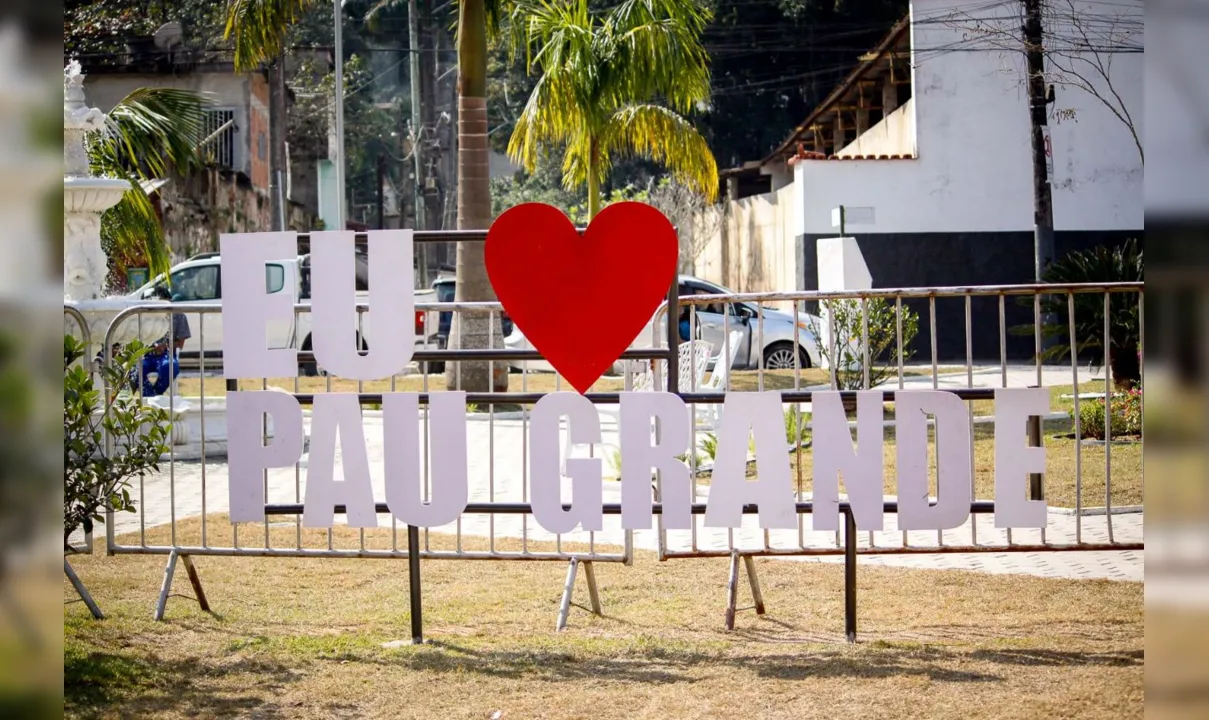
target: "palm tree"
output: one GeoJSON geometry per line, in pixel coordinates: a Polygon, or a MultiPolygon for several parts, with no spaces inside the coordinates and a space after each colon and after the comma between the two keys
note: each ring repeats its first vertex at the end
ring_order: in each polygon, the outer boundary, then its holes
{"type": "Polygon", "coordinates": [[[509,155],[532,173],[544,146],[564,144],[563,183],[570,190],[586,183],[590,218],[601,210],[601,183],[608,175],[614,155],[631,154],[650,158],[667,166],[674,176],[712,201],[717,193],[717,166],[708,144],[684,116],[709,98],[708,56],[700,41],[701,32],[713,14],[697,0],[627,0],[603,15],[592,10],[588,0],[517,0],[510,19],[516,45],[526,49],[529,68],[539,68],[542,74],[516,124],[508,146],[509,155]]]}
{"type": "MultiPolygon", "coordinates": [[[[457,225],[460,230],[486,230],[492,222],[489,166],[490,150],[488,134],[487,87],[488,33],[497,33],[504,0],[459,0],[459,17],[457,35],[458,63],[458,140],[457,225]]],[[[483,243],[460,242],[457,247],[455,298],[457,302],[494,301],[496,297],[486,272],[483,243]]],[[[489,390],[506,391],[508,387],[508,371],[506,363],[459,363],[446,365],[446,388],[478,392],[489,390]]],[[[504,346],[499,322],[494,323],[494,332],[487,317],[455,312],[449,340],[449,348],[474,349],[504,346]]]]}
{"type": "MultiPolygon", "coordinates": [[[[486,229],[492,221],[490,196],[486,101],[488,29],[497,30],[502,7],[507,0],[460,0],[457,38],[459,59],[458,154],[458,229],[486,229]]],[[[226,36],[234,40],[236,69],[248,68],[282,55],[287,28],[318,0],[228,0],[226,36]]],[[[459,243],[456,264],[456,301],[490,301],[496,298],[486,273],[482,243],[459,243]]],[[[471,391],[506,390],[508,378],[506,363],[495,363],[494,372],[489,372],[489,363],[446,364],[447,386],[471,391]]],[[[449,340],[449,348],[503,347],[497,321],[493,339],[486,319],[455,312],[449,340]]],[[[370,9],[372,14],[395,4],[396,0],[381,0],[370,9]]]]}
{"type": "Polygon", "coordinates": [[[145,257],[153,276],[169,270],[170,258],[160,222],[146,190],[146,183],[175,171],[184,174],[201,165],[202,159],[199,151],[206,99],[189,91],[167,88],[140,88],[127,95],[107,114],[105,127],[86,139],[92,174],[127,179],[132,188],[124,193],[121,201],[102,215],[102,244],[114,257],[145,257]]]}

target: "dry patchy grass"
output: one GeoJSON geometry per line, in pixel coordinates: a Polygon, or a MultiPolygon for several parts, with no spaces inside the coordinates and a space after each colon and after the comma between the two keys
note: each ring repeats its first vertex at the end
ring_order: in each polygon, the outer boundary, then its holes
{"type": "MultiPolygon", "coordinates": [[[[165,623],[151,621],[151,610],[162,576],[164,557],[78,557],[73,563],[109,616],[94,622],[78,601],[64,607],[65,708],[71,717],[192,717],[196,716],[485,718],[499,709],[505,718],[842,717],[1140,717],[1142,713],[1143,627],[1141,584],[866,567],[859,574],[861,643],[851,647],[842,640],[842,569],[831,564],[758,560],[768,615],[741,612],[734,632],[722,630],[727,561],[717,559],[660,563],[640,552],[633,567],[599,566],[604,618],[576,609],[566,633],[552,631],[566,565],[560,563],[424,561],[424,596],[427,645],[384,648],[382,643],[409,638],[407,571],[402,561],[201,557],[196,561],[215,614],[202,613],[188,597],[173,595],[165,623]]],[[[340,545],[357,541],[355,532],[340,529],[340,545]]],[[[180,571],[175,592],[192,592],[180,571]]],[[[178,529],[185,535],[197,534],[195,519],[178,529]]],[[[150,530],[151,541],[162,540],[163,528],[150,530]]],[[[576,600],[586,602],[581,578],[576,600]]],[[[65,582],[64,600],[75,599],[65,582]]]]}

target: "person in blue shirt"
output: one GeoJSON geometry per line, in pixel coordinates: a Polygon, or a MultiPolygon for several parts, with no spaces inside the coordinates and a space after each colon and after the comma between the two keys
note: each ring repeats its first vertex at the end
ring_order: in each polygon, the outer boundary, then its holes
{"type": "MultiPolygon", "coordinates": [[[[140,365],[131,372],[130,380],[133,388],[141,386],[143,397],[153,397],[165,394],[172,380],[178,376],[180,371],[178,353],[191,334],[188,322],[183,313],[172,313],[172,330],[154,344],[143,357],[140,365]]],[[[156,295],[161,299],[169,299],[168,291],[161,286],[157,286],[156,295]]]]}
{"type": "Polygon", "coordinates": [[[679,318],[679,334],[681,342],[688,342],[692,337],[691,316],[690,312],[691,306],[681,306],[681,312],[679,318]]]}

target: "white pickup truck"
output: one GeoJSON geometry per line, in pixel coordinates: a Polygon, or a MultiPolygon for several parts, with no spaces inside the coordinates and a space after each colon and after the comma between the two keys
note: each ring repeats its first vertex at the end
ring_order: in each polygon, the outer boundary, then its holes
{"type": "MultiPolygon", "coordinates": [[[[203,253],[175,266],[170,271],[171,282],[167,287],[173,302],[221,305],[222,289],[219,253],[203,253]]],[[[219,370],[222,364],[222,317],[220,312],[205,313],[185,313],[191,333],[180,353],[180,361],[183,368],[201,368],[219,370]]],[[[268,293],[291,293],[294,304],[309,304],[309,255],[266,263],[266,289],[268,293]]],[[[269,348],[297,348],[304,351],[312,350],[310,312],[297,312],[293,320],[271,322],[266,330],[269,348]]],[[[357,255],[357,302],[368,302],[368,271],[364,255],[357,255]]],[[[415,315],[416,349],[426,349],[428,314],[417,311],[415,315]]],[[[156,296],[156,286],[165,285],[163,276],[131,292],[130,297],[150,299],[156,296]]],[[[358,332],[359,343],[362,349],[368,349],[370,336],[370,314],[363,314],[358,332]]],[[[315,375],[320,371],[311,360],[299,360],[300,375],[315,375]]],[[[433,290],[416,290],[416,302],[432,302],[433,290]]]]}

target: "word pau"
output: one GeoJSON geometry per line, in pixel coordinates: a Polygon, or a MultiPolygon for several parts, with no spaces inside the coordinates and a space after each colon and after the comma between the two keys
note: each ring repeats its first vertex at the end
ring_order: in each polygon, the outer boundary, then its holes
{"type": "MultiPolygon", "coordinates": [[[[437,392],[422,411],[417,393],[383,394],[383,477],[386,505],[399,523],[432,528],[455,522],[467,506],[469,491],[465,392],[437,392]],[[421,418],[427,413],[432,492],[425,494],[421,418]]],[[[972,497],[971,425],[968,406],[951,392],[920,390],[895,393],[898,527],[903,530],[940,530],[959,527],[968,519],[972,497]],[[930,498],[928,420],[936,425],[937,495],[930,498]]],[[[704,519],[705,527],[739,528],[745,504],[757,505],[761,528],[796,529],[796,508],[779,391],[726,393],[722,409],[716,458],[704,519]],[[756,478],[746,478],[748,448],[755,441],[756,478]]],[[[660,471],[664,524],[669,529],[691,528],[692,482],[682,456],[689,451],[691,414],[682,399],[669,392],[620,394],[621,522],[625,530],[652,528],[652,472],[660,471]]],[[[883,397],[880,391],[858,392],[855,442],[838,392],[819,392],[812,395],[813,529],[835,531],[839,522],[839,484],[842,477],[858,530],[883,530],[883,397]]],[[[534,519],[550,533],[603,529],[601,458],[568,458],[569,497],[564,497],[560,463],[560,426],[565,417],[573,443],[600,443],[601,423],[593,403],[576,392],[556,392],[545,396],[531,409],[529,488],[534,519]]],[[[358,395],[332,392],[314,397],[303,519],[305,527],[333,527],[335,506],[345,506],[349,527],[375,527],[379,524],[358,395]],[[343,479],[336,479],[336,441],[341,445],[343,479]]],[[[280,391],[228,392],[230,511],[232,522],[264,521],[264,471],[293,465],[303,454],[303,413],[295,397],[280,391]],[[261,431],[263,416],[272,416],[276,436],[265,444],[261,431]]],[[[1045,470],[1045,448],[1027,445],[1027,419],[1048,413],[1049,395],[1044,388],[995,390],[995,527],[1040,529],[1046,521],[1045,501],[1028,499],[1028,476],[1045,470]]]]}

